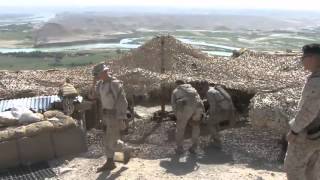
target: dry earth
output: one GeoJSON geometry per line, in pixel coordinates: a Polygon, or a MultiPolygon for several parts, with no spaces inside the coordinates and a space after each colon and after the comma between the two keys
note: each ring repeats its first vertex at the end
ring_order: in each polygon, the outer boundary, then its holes
{"type": "MultiPolygon", "coordinates": [[[[171,133],[174,128],[174,122],[170,121],[159,123],[150,120],[150,115],[160,107],[137,107],[136,111],[143,117],[135,122],[135,128],[130,130],[129,134],[123,138],[135,149],[135,157],[127,165],[117,164],[117,168],[110,172],[96,173],[96,168],[103,164],[105,160],[102,147],[102,132],[98,130],[90,130],[88,134],[89,152],[77,156],[51,161],[50,163],[57,175],[54,179],[67,180],[78,179],[76,180],[115,179],[172,179],[203,179],[218,180],[245,179],[252,180],[285,179],[285,174],[282,169],[282,163],[278,161],[281,150],[280,145],[276,143],[280,137],[267,130],[257,130],[248,125],[244,127],[222,131],[223,147],[221,150],[208,146],[208,136],[201,137],[201,146],[196,155],[192,155],[186,152],[183,156],[177,157],[174,152],[174,142],[171,133]],[[143,142],[135,143],[139,139],[143,138],[143,142]]],[[[187,139],[185,149],[191,145],[187,139]]]]}

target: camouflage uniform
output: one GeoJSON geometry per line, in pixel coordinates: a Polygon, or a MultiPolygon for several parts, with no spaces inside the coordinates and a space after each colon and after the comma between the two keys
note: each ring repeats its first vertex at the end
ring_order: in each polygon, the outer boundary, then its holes
{"type": "Polygon", "coordinates": [[[200,122],[202,115],[204,111],[204,107],[200,97],[196,90],[189,83],[180,85],[173,91],[171,99],[172,107],[177,119],[176,126],[176,143],[178,148],[182,147],[184,137],[185,129],[188,123],[189,122],[192,127],[192,137],[193,149],[198,145],[198,140],[200,133],[200,122]]]}
{"type": "Polygon", "coordinates": [[[120,139],[120,132],[122,128],[123,124],[123,120],[127,119],[126,113],[128,104],[122,85],[121,81],[114,78],[111,78],[105,81],[99,81],[96,86],[96,91],[99,98],[101,102],[102,108],[102,117],[103,123],[107,126],[105,137],[105,146],[106,154],[107,158],[113,158],[115,151],[122,151],[124,148],[124,143],[120,139]]]}
{"type": "Polygon", "coordinates": [[[207,97],[209,105],[209,116],[208,123],[211,134],[211,139],[218,143],[220,143],[220,136],[218,132],[219,130],[219,123],[223,121],[228,121],[233,125],[236,119],[236,113],[235,108],[230,95],[221,87],[216,88],[214,87],[210,87],[207,93],[207,97]]]}
{"type": "Polygon", "coordinates": [[[285,167],[287,174],[288,180],[319,180],[320,178],[319,168],[320,162],[319,160],[320,156],[320,128],[320,117],[319,113],[320,107],[320,72],[316,72],[311,74],[308,78],[303,90],[301,98],[298,106],[299,110],[297,114],[293,120],[289,122],[292,132],[297,133],[295,139],[291,142],[289,142],[286,156],[285,161],[285,167]]]}

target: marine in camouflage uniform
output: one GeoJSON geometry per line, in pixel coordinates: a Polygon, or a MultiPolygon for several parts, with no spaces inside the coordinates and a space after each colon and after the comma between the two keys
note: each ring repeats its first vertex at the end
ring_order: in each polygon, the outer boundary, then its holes
{"type": "MultiPolygon", "coordinates": [[[[104,138],[105,150],[107,161],[102,167],[98,168],[98,172],[105,170],[111,170],[116,167],[114,161],[114,155],[116,151],[123,151],[126,149],[124,143],[120,139],[120,133],[124,125],[124,121],[127,117],[126,112],[127,112],[128,102],[127,103],[125,92],[124,93],[122,82],[116,79],[109,74],[109,68],[104,64],[100,64],[94,67],[93,72],[95,79],[94,81],[95,87],[94,86],[95,97],[100,100],[102,108],[102,122],[106,127],[106,133],[104,138]]],[[[128,162],[129,154],[124,154],[128,157],[125,157],[128,162]]]]}
{"type": "Polygon", "coordinates": [[[294,119],[289,122],[290,127],[291,129],[287,136],[288,143],[288,147],[284,164],[288,180],[320,180],[320,113],[320,44],[311,44],[303,47],[303,53],[302,62],[305,69],[311,72],[311,75],[307,78],[298,107],[298,111],[294,119]]]}
{"type": "Polygon", "coordinates": [[[185,129],[188,123],[192,126],[192,147],[188,150],[192,153],[194,153],[198,145],[198,141],[200,133],[200,123],[202,116],[204,112],[204,107],[200,97],[198,93],[195,88],[194,88],[189,84],[185,84],[181,79],[176,82],[177,88],[173,91],[171,99],[172,108],[175,114],[177,119],[176,126],[176,144],[177,146],[176,153],[179,154],[183,153],[183,144],[185,129]]]}
{"type": "Polygon", "coordinates": [[[209,104],[209,108],[208,112],[209,116],[207,121],[208,125],[211,135],[211,140],[215,146],[220,147],[221,147],[221,141],[219,133],[219,123],[225,121],[229,121],[229,122],[232,127],[235,123],[236,119],[236,110],[232,101],[232,100],[231,96],[219,85],[214,86],[216,87],[209,87],[209,89],[207,93],[207,99],[209,104]]]}

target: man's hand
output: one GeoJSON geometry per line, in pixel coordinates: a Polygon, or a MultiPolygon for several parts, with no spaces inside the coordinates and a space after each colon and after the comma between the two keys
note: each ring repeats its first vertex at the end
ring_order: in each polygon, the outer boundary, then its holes
{"type": "Polygon", "coordinates": [[[287,134],[287,141],[290,142],[294,142],[295,140],[297,135],[295,134],[291,131],[287,134]]]}

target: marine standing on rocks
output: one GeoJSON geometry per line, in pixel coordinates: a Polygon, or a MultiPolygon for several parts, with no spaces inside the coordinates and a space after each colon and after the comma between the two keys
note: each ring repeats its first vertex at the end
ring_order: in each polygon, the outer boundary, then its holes
{"type": "Polygon", "coordinates": [[[284,164],[288,180],[319,180],[320,178],[320,113],[320,44],[311,44],[303,46],[303,55],[301,59],[303,65],[305,69],[311,72],[311,75],[307,78],[298,107],[298,111],[294,119],[289,122],[290,127],[290,131],[287,136],[288,146],[284,164]]]}
{"type": "Polygon", "coordinates": [[[94,97],[101,101],[102,111],[102,123],[106,126],[105,141],[105,151],[107,159],[106,163],[101,167],[97,169],[97,172],[114,169],[116,167],[114,161],[114,155],[116,151],[125,151],[125,164],[129,159],[129,152],[125,150],[125,145],[120,139],[120,135],[122,128],[123,130],[124,121],[127,117],[126,115],[128,104],[125,93],[123,89],[122,82],[118,80],[111,76],[109,69],[104,63],[102,63],[95,66],[93,70],[94,79],[93,88],[92,86],[94,97]]]}
{"type": "Polygon", "coordinates": [[[236,111],[231,97],[225,89],[220,85],[216,85],[215,87],[209,87],[208,90],[207,94],[207,98],[209,105],[209,117],[207,122],[208,124],[211,135],[211,143],[215,146],[220,148],[221,146],[221,141],[219,133],[219,123],[223,121],[229,121],[231,127],[235,124],[236,118],[236,111]]]}
{"type": "Polygon", "coordinates": [[[195,88],[181,80],[176,81],[177,88],[172,92],[171,102],[173,111],[177,119],[176,124],[176,142],[177,146],[176,153],[178,154],[182,154],[184,150],[183,149],[183,144],[185,129],[188,123],[192,126],[192,145],[190,149],[189,148],[190,153],[195,153],[196,148],[198,147],[200,131],[200,124],[202,116],[204,112],[204,107],[201,99],[198,93],[195,88]]]}

